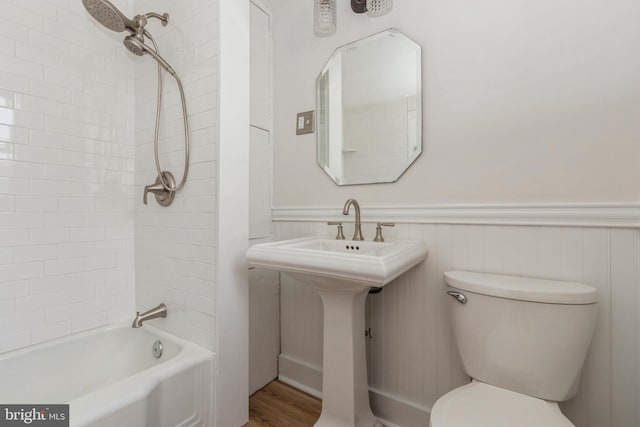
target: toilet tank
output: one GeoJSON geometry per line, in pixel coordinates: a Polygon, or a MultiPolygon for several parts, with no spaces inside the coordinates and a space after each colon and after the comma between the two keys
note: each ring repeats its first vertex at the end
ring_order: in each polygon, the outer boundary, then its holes
{"type": "Polygon", "coordinates": [[[576,393],[582,370],[595,325],[597,292],[595,288],[579,283],[459,271],[452,271],[444,274],[447,291],[459,292],[465,298],[448,298],[453,333],[466,373],[474,379],[499,387],[546,400],[563,401],[572,398],[576,393]],[[461,303],[458,299],[466,299],[466,303],[461,303]]]}

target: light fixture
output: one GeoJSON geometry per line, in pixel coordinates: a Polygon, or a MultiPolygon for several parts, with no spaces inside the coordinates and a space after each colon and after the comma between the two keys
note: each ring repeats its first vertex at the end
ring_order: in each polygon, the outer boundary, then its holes
{"type": "Polygon", "coordinates": [[[393,5],[393,0],[351,0],[351,7],[354,12],[359,14],[367,12],[367,16],[368,15],[372,17],[381,16],[390,13],[392,9],[393,5]]]}
{"type": "Polygon", "coordinates": [[[363,13],[367,11],[367,0],[351,0],[351,6],[352,10],[356,13],[363,13]]]}
{"type": "MultiPolygon", "coordinates": [[[[316,36],[329,36],[335,34],[337,26],[337,15],[336,0],[314,0],[314,32],[316,36]]],[[[368,16],[375,17],[385,15],[391,12],[393,5],[393,0],[350,0],[352,10],[359,15],[366,12],[368,16]]]]}
{"type": "Polygon", "coordinates": [[[314,7],[314,32],[316,36],[328,36],[334,34],[336,30],[337,13],[336,6],[336,0],[315,0],[314,7]]]}
{"type": "Polygon", "coordinates": [[[366,4],[367,14],[370,16],[380,16],[385,15],[391,12],[393,4],[393,0],[366,0],[366,4]]]}

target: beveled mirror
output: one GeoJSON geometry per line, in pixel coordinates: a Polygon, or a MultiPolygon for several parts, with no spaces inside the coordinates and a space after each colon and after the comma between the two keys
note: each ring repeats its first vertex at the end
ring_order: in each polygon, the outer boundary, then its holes
{"type": "Polygon", "coordinates": [[[339,185],[394,182],[402,175],[422,152],[422,135],[421,46],[393,28],[338,48],[331,57],[317,79],[316,85],[317,101],[317,157],[319,166],[339,185]]]}

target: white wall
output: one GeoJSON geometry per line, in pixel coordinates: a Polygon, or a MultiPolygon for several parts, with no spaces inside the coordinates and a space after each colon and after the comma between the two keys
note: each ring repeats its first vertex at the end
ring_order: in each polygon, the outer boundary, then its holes
{"type": "MultiPolygon", "coordinates": [[[[167,304],[169,313],[166,319],[154,321],[155,325],[212,350],[216,348],[216,313],[215,306],[217,191],[217,118],[218,64],[217,3],[201,0],[182,1],[179,5],[170,1],[135,0],[135,13],[151,12],[170,13],[170,24],[165,28],[152,19],[147,28],[157,40],[161,53],[177,72],[184,85],[190,124],[191,146],[189,177],[183,190],[177,193],[174,203],[168,208],[159,206],[151,193],[147,206],[142,203],[143,187],[153,183],[157,175],[153,153],[153,132],[155,123],[157,63],[149,56],[136,57],[136,190],[135,195],[136,217],[136,308],[142,312],[162,302],[167,304]]],[[[161,149],[160,162],[163,170],[170,170],[179,182],[182,176],[184,168],[184,144],[181,103],[176,83],[168,73],[164,73],[164,91],[160,145],[161,149]]]]}
{"type": "Polygon", "coordinates": [[[640,28],[635,17],[640,13],[640,3],[634,0],[609,1],[597,0],[541,1],[459,1],[407,0],[395,2],[392,14],[377,19],[351,13],[348,1],[338,1],[338,27],[336,35],[319,39],[313,36],[313,1],[279,0],[273,2],[275,61],[274,87],[275,99],[275,125],[274,206],[338,206],[355,194],[363,205],[419,205],[442,203],[589,202],[640,202],[640,143],[640,86],[636,80],[640,72],[640,28]],[[315,79],[336,47],[394,26],[423,47],[423,154],[397,184],[337,188],[316,164],[315,135],[295,136],[295,114],[315,107],[315,79]]]}
{"type": "MultiPolygon", "coordinates": [[[[599,292],[598,321],[577,397],[561,406],[577,427],[626,427],[640,425],[640,409],[636,403],[640,386],[640,319],[637,314],[640,310],[640,229],[624,228],[429,224],[427,218],[423,224],[405,223],[384,231],[388,238],[422,238],[428,244],[429,253],[425,262],[385,287],[380,294],[368,296],[367,305],[367,327],[372,327],[374,339],[368,342],[368,369],[373,409],[376,415],[403,427],[425,426],[433,403],[446,392],[468,381],[462,369],[450,331],[443,279],[443,272],[456,269],[577,281],[596,287],[599,292]]],[[[322,347],[322,301],[313,289],[282,275],[282,352],[280,360],[280,376],[317,392],[321,391],[322,347]]],[[[283,239],[315,234],[332,234],[335,230],[322,222],[276,222],[276,238],[283,239]]],[[[374,235],[374,224],[365,224],[363,231],[366,238],[374,235]]]]}
{"type": "MultiPolygon", "coordinates": [[[[0,33],[0,352],[59,337],[112,322],[133,312],[134,263],[133,250],[134,221],[133,208],[134,159],[133,134],[133,64],[122,52],[120,40],[94,22],[79,1],[1,0],[0,33]]],[[[132,1],[122,1],[118,3],[128,14],[132,1]]]]}

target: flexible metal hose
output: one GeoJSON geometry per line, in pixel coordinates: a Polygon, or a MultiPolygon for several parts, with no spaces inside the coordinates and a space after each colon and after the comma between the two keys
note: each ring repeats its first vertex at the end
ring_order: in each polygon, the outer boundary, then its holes
{"type": "MultiPolygon", "coordinates": [[[[159,155],[159,132],[161,113],[163,85],[162,82],[162,67],[158,62],[158,85],[157,106],[155,127],[154,134],[154,150],[155,162],[159,180],[165,190],[168,191],[176,192],[183,188],[187,179],[189,170],[190,150],[188,117],[186,105],[186,100],[182,83],[177,74],[173,74],[178,86],[180,93],[182,105],[184,128],[185,152],[185,163],[183,176],[180,182],[174,187],[165,181],[160,164],[159,155]]],[[[151,40],[155,50],[159,55],[159,49],[155,40],[147,30],[144,30],[144,35],[151,40]]]]}

